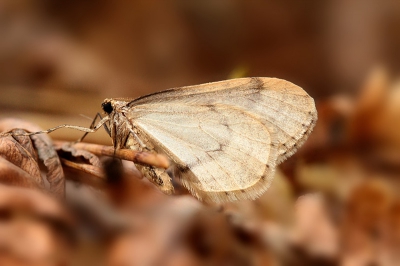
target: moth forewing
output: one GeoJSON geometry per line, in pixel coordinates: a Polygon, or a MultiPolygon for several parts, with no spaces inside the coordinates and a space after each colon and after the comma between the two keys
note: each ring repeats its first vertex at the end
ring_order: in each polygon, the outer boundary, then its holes
{"type": "Polygon", "coordinates": [[[141,97],[126,104],[129,109],[125,114],[138,133],[161,152],[165,153],[176,165],[181,182],[198,198],[206,201],[221,202],[243,199],[253,199],[261,195],[269,186],[272,180],[276,165],[292,154],[308,137],[317,119],[317,114],[313,99],[301,88],[287,81],[271,78],[243,78],[173,89],[141,97]]]}

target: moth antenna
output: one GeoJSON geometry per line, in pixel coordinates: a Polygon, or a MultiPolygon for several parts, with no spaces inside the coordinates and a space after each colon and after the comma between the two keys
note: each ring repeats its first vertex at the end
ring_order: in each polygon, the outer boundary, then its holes
{"type": "Polygon", "coordinates": [[[90,117],[83,114],[79,114],[79,116],[80,116],[87,119],[92,121],[93,119],[90,117]]]}
{"type": "Polygon", "coordinates": [[[77,130],[89,133],[93,133],[97,131],[105,122],[109,120],[109,118],[110,117],[106,116],[92,129],[79,126],[75,126],[67,124],[62,125],[45,130],[41,131],[34,132],[28,133],[21,133],[17,134],[11,133],[1,133],[0,136],[7,136],[11,135],[16,136],[28,136],[40,134],[50,133],[56,130],[63,128],[68,128],[77,130]]]}

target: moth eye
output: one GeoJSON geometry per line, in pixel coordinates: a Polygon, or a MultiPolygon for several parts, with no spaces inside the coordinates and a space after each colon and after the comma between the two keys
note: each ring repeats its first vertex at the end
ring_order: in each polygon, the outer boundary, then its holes
{"type": "Polygon", "coordinates": [[[109,114],[113,111],[113,107],[111,103],[112,102],[105,102],[103,103],[102,104],[102,109],[108,114],[109,114]]]}

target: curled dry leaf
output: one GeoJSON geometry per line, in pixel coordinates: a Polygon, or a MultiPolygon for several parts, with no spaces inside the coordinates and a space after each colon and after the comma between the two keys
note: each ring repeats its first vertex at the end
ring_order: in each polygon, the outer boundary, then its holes
{"type": "MultiPolygon", "coordinates": [[[[61,160],[64,166],[77,170],[81,171],[81,172],[89,174],[94,176],[98,178],[104,179],[104,174],[101,168],[89,164],[79,163],[74,162],[66,159],[61,158],[61,160]]],[[[77,177],[76,175],[74,179],[82,181],[85,181],[77,177]]]]}
{"type": "MultiPolygon", "coordinates": [[[[46,178],[50,185],[50,191],[55,195],[62,198],[65,194],[65,183],[64,176],[60,161],[49,137],[45,134],[42,134],[28,137],[24,136],[7,136],[1,137],[0,149],[2,149],[2,153],[5,158],[34,177],[39,186],[43,187],[44,182],[41,177],[37,157],[42,160],[47,169],[46,178]],[[19,160],[20,156],[26,159],[24,160],[19,160]]],[[[14,129],[12,128],[23,128],[29,132],[33,132],[41,130],[40,128],[30,123],[16,119],[5,119],[0,121],[0,131],[9,131],[14,129]]]]}
{"type": "MultiPolygon", "coordinates": [[[[68,176],[69,178],[96,186],[103,185],[108,177],[104,172],[104,166],[98,155],[104,155],[113,156],[115,155],[108,152],[103,152],[112,149],[111,147],[99,145],[83,143],[77,143],[73,144],[69,142],[55,141],[55,147],[58,152],[64,166],[65,166],[91,175],[101,179],[86,178],[82,178],[78,175],[68,176]],[[88,147],[88,150],[84,149],[88,147]],[[92,153],[93,150],[96,153],[92,153]]],[[[142,177],[141,173],[132,164],[130,167],[124,166],[124,174],[133,175],[138,177],[142,177]]],[[[116,152],[115,157],[121,159],[125,159],[120,157],[120,153],[116,152]]]]}
{"type": "Polygon", "coordinates": [[[83,179],[81,174],[76,173],[72,175],[67,175],[67,178],[71,178],[75,180],[80,182],[89,184],[93,186],[99,186],[104,185],[104,173],[102,169],[102,165],[99,158],[94,154],[88,151],[81,149],[76,148],[75,145],[68,142],[55,142],[55,147],[61,159],[62,164],[67,167],[78,171],[82,173],[86,173],[97,178],[86,178],[86,175],[83,179]]]}
{"type": "MultiPolygon", "coordinates": [[[[78,174],[66,177],[98,187],[108,187],[111,196],[114,200],[114,202],[118,204],[131,198],[128,202],[137,201],[137,192],[132,193],[132,177],[139,179],[143,177],[142,173],[138,170],[132,162],[144,165],[151,165],[166,168],[169,166],[169,161],[165,156],[158,154],[125,149],[114,149],[113,147],[86,143],[77,143],[73,144],[56,140],[55,145],[61,158],[63,165],[81,172],[89,174],[98,178],[95,180],[86,175],[85,177],[78,174]],[[103,160],[104,166],[97,156],[108,156],[120,160],[103,160]],[[123,167],[121,160],[126,163],[123,167]]],[[[135,187],[149,186],[148,184],[138,185],[136,183],[135,187]]],[[[142,183],[145,181],[138,181],[142,183]]],[[[141,195],[146,193],[140,193],[141,195]]]]}
{"type": "Polygon", "coordinates": [[[43,162],[47,169],[46,178],[50,185],[50,191],[55,195],[59,197],[65,197],[65,182],[63,170],[58,156],[49,138],[38,135],[34,135],[30,137],[33,141],[39,157],[43,162]]]}
{"type": "Polygon", "coordinates": [[[108,195],[115,204],[120,205],[123,201],[130,205],[132,202],[136,205],[144,199],[148,199],[149,190],[154,189],[158,192],[160,192],[147,182],[143,180],[141,172],[137,170],[132,162],[125,161],[125,165],[122,165],[118,151],[115,155],[106,152],[114,148],[105,146],[83,143],[78,143],[72,144],[68,142],[56,141],[55,146],[61,159],[62,164],[70,170],[66,172],[66,178],[72,180],[89,185],[96,188],[106,189],[108,195]],[[100,158],[95,154],[101,155],[112,155],[112,158],[100,158]],[[109,162],[111,162],[118,162],[115,164],[109,162]],[[97,154],[92,153],[93,150],[97,154]]]}
{"type": "Polygon", "coordinates": [[[26,172],[9,161],[5,159],[0,156],[0,181],[1,183],[10,185],[19,186],[27,188],[40,188],[39,184],[35,181],[35,178],[26,172]]]}
{"type": "MultiPolygon", "coordinates": [[[[38,185],[38,186],[43,187],[43,181],[41,176],[39,167],[37,163],[36,154],[33,147],[32,143],[28,137],[21,137],[5,136],[0,138],[0,154],[3,158],[21,169],[29,175],[38,185]]],[[[25,132],[22,130],[17,129],[10,132],[18,133],[25,132]]]]}
{"type": "MultiPolygon", "coordinates": [[[[101,163],[99,159],[96,155],[91,152],[84,149],[80,149],[77,145],[72,145],[72,144],[68,142],[64,142],[56,141],[55,144],[56,150],[59,152],[65,153],[69,153],[75,160],[81,158],[85,161],[89,163],[91,165],[97,167],[101,167],[101,163]]],[[[61,156],[65,158],[67,156],[61,156]]]]}

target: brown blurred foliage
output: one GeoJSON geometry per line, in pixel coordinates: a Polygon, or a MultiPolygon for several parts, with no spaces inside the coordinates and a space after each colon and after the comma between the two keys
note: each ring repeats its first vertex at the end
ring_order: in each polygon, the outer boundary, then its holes
{"type": "MultiPolygon", "coordinates": [[[[396,135],[397,120],[392,112],[397,112],[399,107],[382,104],[399,98],[392,97],[399,88],[380,67],[370,75],[357,96],[339,95],[318,103],[320,121],[309,140],[299,152],[283,164],[270,189],[258,200],[206,206],[194,199],[176,182],[177,194],[172,196],[164,195],[135,169],[133,162],[105,158],[114,154],[106,147],[83,143],[72,145],[61,141],[53,145],[46,135],[27,137],[1,136],[0,141],[1,160],[0,165],[0,180],[5,184],[33,189],[41,193],[54,195],[48,199],[56,205],[60,199],[67,205],[58,207],[61,211],[70,213],[76,222],[72,224],[67,216],[60,221],[68,226],[69,237],[74,236],[79,241],[63,243],[65,237],[59,240],[70,263],[80,265],[104,263],[108,265],[340,265],[397,265],[400,260],[398,254],[400,246],[399,197],[396,192],[399,188],[398,178],[400,171],[397,150],[400,135],[396,135]],[[55,178],[52,164],[43,162],[50,159],[58,167],[62,164],[66,175],[57,176],[61,183],[67,182],[65,200],[51,180],[55,178]],[[91,257],[91,252],[102,252],[103,256],[91,257]],[[46,178],[41,177],[46,169],[46,178]]],[[[6,131],[13,127],[26,128],[29,132],[38,128],[21,120],[9,119],[0,122],[0,127],[6,131]]],[[[5,257],[25,261],[23,265],[35,265],[36,258],[25,260],[25,251],[18,256],[11,252],[5,257]]],[[[7,218],[10,212],[19,212],[19,207],[7,202],[7,218]]],[[[114,155],[123,158],[149,158],[132,156],[119,152],[114,155]]],[[[164,159],[155,157],[149,162],[162,165],[164,159]]],[[[25,211],[36,214],[36,210],[30,206],[25,211]]],[[[63,230],[57,229],[56,234],[65,235],[65,225],[63,230]]],[[[8,241],[15,241],[13,236],[7,236],[8,241]]],[[[56,252],[48,247],[44,252],[56,252]]],[[[5,192],[14,188],[4,187],[5,192]]],[[[59,265],[51,260],[50,265],[59,265]]],[[[39,239],[48,237],[40,234],[39,239]]]]}
{"type": "MultiPolygon", "coordinates": [[[[64,123],[79,125],[87,125],[91,122],[81,118],[79,114],[94,117],[103,99],[113,97],[134,97],[168,88],[226,79],[236,75],[277,77],[288,80],[303,87],[314,97],[322,98],[340,92],[355,92],[373,67],[377,64],[383,64],[396,74],[400,69],[400,21],[400,4],[394,0],[372,1],[355,0],[345,1],[294,1],[186,0],[92,1],[39,0],[34,2],[27,0],[3,0],[0,4],[0,91],[0,108],[2,116],[15,116],[33,121],[45,128],[49,128],[64,123]]],[[[79,138],[79,133],[54,132],[58,138],[73,140],[79,138]]],[[[94,141],[108,144],[106,134],[98,134],[89,137],[94,141]]]]}
{"type": "Polygon", "coordinates": [[[37,191],[24,188],[19,188],[1,185],[0,192],[0,264],[13,266],[16,265],[65,265],[70,263],[71,259],[71,248],[74,239],[72,234],[73,221],[63,206],[51,198],[37,191]]]}
{"type": "MultiPolygon", "coordinates": [[[[400,63],[400,2],[391,0],[374,1],[354,0],[325,1],[153,0],[125,1],[1,0],[0,7],[0,118],[18,117],[25,120],[9,119],[0,121],[0,131],[32,132],[40,129],[26,120],[46,128],[66,123],[87,126],[91,121],[78,115],[95,116],[103,99],[113,97],[134,97],[168,88],[243,76],[275,76],[298,84],[316,99],[319,118],[316,128],[304,146],[291,158],[282,164],[270,189],[260,199],[207,207],[193,198],[175,182],[177,195],[165,196],[143,177],[132,162],[111,160],[105,146],[72,146],[63,142],[52,143],[49,136],[15,137],[0,137],[0,265],[356,265],[399,265],[400,225],[400,155],[400,63]]],[[[77,140],[82,133],[60,130],[51,135],[54,139],[77,140]]],[[[86,141],[110,145],[109,137],[100,131],[87,137],[86,141]]],[[[143,155],[141,159],[163,164],[162,159],[143,155]]]]}

